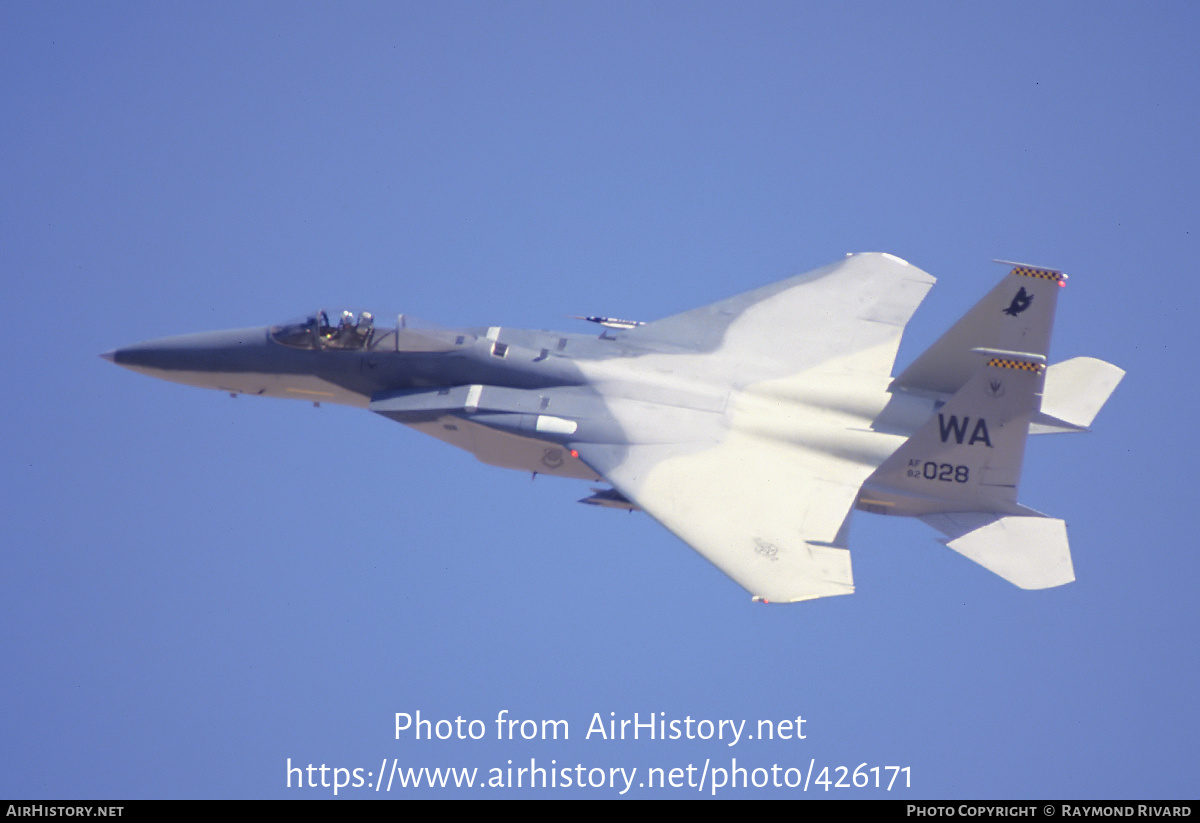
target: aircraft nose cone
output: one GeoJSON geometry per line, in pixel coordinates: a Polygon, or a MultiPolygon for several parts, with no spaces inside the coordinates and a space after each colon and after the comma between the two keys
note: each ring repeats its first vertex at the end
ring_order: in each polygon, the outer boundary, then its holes
{"type": "Polygon", "coordinates": [[[117,365],[161,377],[167,377],[169,372],[233,372],[253,370],[258,365],[266,348],[266,328],[251,328],[176,336],[148,341],[102,353],[101,357],[117,365]]]}

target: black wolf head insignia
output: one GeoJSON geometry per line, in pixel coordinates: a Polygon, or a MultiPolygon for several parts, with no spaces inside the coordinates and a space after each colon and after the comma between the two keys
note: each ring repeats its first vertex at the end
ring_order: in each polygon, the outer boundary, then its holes
{"type": "Polygon", "coordinates": [[[1031,304],[1033,300],[1033,295],[1028,294],[1023,286],[1021,287],[1007,308],[1003,310],[1005,314],[1012,316],[1017,316],[1028,308],[1031,304]]]}

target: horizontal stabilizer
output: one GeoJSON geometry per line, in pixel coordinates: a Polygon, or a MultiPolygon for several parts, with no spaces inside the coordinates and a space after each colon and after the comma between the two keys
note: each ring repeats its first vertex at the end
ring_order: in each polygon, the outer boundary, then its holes
{"type": "Polygon", "coordinates": [[[957,512],[921,516],[922,520],[947,536],[946,545],[1022,589],[1045,589],[1071,583],[1075,578],[1064,520],[1033,516],[1005,516],[984,512],[957,512]]]}
{"type": "Polygon", "coordinates": [[[1047,370],[1040,413],[1032,419],[1031,433],[1040,433],[1087,430],[1125,374],[1124,370],[1104,361],[1088,357],[1078,357],[1050,366],[1047,370]]]}

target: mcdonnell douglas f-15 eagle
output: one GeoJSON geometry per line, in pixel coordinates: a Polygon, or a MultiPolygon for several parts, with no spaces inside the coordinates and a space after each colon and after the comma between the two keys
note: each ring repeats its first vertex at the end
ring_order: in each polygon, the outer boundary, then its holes
{"type": "Polygon", "coordinates": [[[1081,357],[1050,365],[1047,358],[1057,296],[1067,277],[1058,270],[1015,264],[999,284],[906,369],[892,376],[900,335],[935,278],[891,254],[866,253],[703,307],[652,322],[586,317],[604,327],[600,336],[501,328],[435,329],[400,315],[394,328],[377,326],[371,313],[320,313],[282,325],[170,337],[121,348],[102,356],[121,366],[176,382],[244,394],[306,399],[362,407],[466,450],[491,465],[610,484],[580,502],[645,511],[761,601],[790,602],[853,592],[847,525],[854,509],[919,518],[943,534],[949,547],[1023,589],[1049,588],[1075,578],[1064,523],[1017,503],[1017,492],[1028,433],[1085,431],[1125,373],[1097,359],[1081,357]]]}

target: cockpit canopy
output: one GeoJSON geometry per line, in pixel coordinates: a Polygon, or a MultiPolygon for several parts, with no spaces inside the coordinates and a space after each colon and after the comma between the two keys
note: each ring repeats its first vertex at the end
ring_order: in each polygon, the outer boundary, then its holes
{"type": "Polygon", "coordinates": [[[370,347],[374,333],[374,316],[365,310],[356,318],[354,312],[341,310],[337,324],[330,322],[328,313],[323,310],[306,318],[272,327],[269,332],[272,339],[285,346],[304,349],[321,349],[356,350],[370,347]]]}
{"type": "Polygon", "coordinates": [[[449,330],[402,314],[398,316],[396,329],[375,327],[373,313],[363,311],[357,317],[350,311],[331,313],[323,310],[307,317],[271,327],[269,331],[270,338],[281,345],[299,349],[352,351],[361,350],[408,352],[451,352],[470,345],[476,340],[476,336],[463,330],[449,330]],[[338,317],[337,324],[330,322],[330,315],[338,317]]]}

